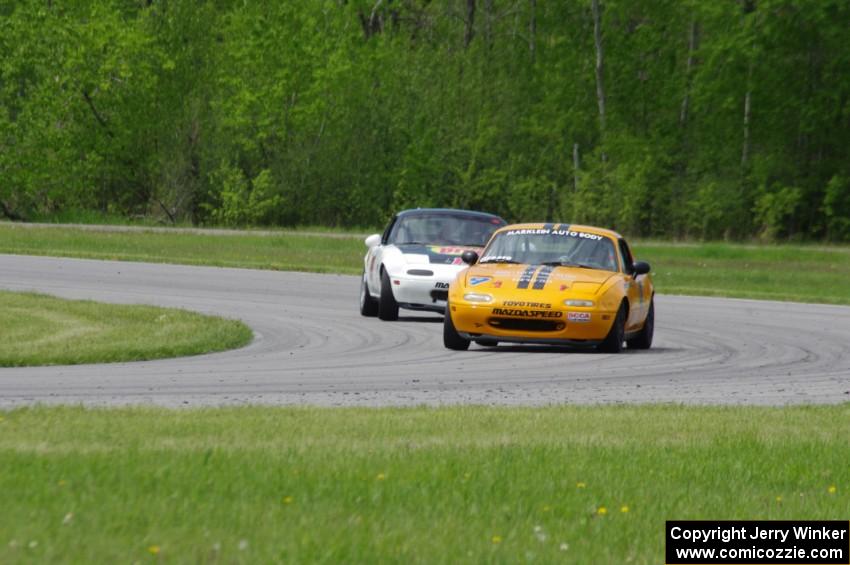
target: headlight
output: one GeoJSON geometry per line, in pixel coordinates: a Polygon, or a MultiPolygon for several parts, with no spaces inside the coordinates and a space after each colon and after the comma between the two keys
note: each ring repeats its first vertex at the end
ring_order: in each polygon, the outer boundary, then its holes
{"type": "Polygon", "coordinates": [[[594,307],[594,302],[590,300],[568,299],[563,301],[564,305],[572,307],[594,307]]]}
{"type": "Polygon", "coordinates": [[[492,301],[492,296],[488,294],[478,293],[466,293],[464,296],[464,300],[471,302],[483,302],[487,303],[492,301]]]}

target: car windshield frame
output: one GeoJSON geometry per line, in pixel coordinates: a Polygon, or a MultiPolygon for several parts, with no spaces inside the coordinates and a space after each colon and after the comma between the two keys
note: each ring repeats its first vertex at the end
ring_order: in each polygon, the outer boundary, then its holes
{"type": "Polygon", "coordinates": [[[618,252],[618,247],[614,240],[606,235],[580,230],[553,230],[545,228],[520,228],[500,231],[494,234],[479,260],[479,264],[514,263],[528,265],[542,265],[584,268],[613,272],[623,272],[618,252]],[[558,249],[558,245],[563,245],[563,249],[558,249]]]}
{"type": "Polygon", "coordinates": [[[400,215],[393,224],[388,234],[386,243],[399,246],[410,245],[430,245],[476,247],[484,247],[496,231],[505,225],[504,219],[494,216],[439,212],[424,212],[420,213],[400,215]]]}

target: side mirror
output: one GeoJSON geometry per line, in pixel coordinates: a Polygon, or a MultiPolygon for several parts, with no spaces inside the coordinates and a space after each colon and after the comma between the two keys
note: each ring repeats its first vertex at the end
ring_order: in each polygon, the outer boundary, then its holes
{"type": "Polygon", "coordinates": [[[367,247],[372,248],[380,244],[381,240],[381,234],[372,234],[365,239],[365,243],[367,247]]]}
{"type": "Polygon", "coordinates": [[[651,268],[649,263],[642,261],[638,261],[633,264],[633,270],[634,276],[642,275],[650,273],[651,268]]]}
{"type": "Polygon", "coordinates": [[[479,257],[478,253],[472,250],[468,250],[463,252],[461,256],[461,260],[465,263],[469,265],[474,265],[478,261],[479,257]]]}

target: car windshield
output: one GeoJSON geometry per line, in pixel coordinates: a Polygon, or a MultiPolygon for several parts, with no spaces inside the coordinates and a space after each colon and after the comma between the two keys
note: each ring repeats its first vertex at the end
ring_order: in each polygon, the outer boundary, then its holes
{"type": "Polygon", "coordinates": [[[398,245],[413,244],[446,245],[457,245],[483,247],[487,242],[494,231],[504,225],[503,221],[497,217],[437,213],[431,214],[402,215],[394,224],[387,242],[398,245]]]}
{"type": "Polygon", "coordinates": [[[570,266],[614,271],[618,270],[614,246],[610,238],[595,234],[571,230],[529,229],[506,230],[497,234],[483,252],[480,263],[516,263],[536,265],[543,264],[570,266]]]}

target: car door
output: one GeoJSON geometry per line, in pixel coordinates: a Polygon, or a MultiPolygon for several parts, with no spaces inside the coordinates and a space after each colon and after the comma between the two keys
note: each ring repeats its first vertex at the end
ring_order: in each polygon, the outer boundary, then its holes
{"type": "Polygon", "coordinates": [[[626,324],[626,330],[629,331],[640,326],[644,318],[647,309],[645,288],[645,275],[634,277],[634,259],[629,247],[625,240],[619,238],[618,243],[624,272],[625,290],[630,305],[628,318],[626,324]]]}

